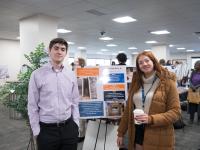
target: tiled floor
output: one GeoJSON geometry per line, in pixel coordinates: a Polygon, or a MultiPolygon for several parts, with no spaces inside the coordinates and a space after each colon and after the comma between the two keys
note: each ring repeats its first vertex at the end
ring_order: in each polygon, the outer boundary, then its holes
{"type": "MultiPolygon", "coordinates": [[[[26,150],[27,148],[28,143],[29,139],[29,131],[24,120],[13,120],[9,119],[8,114],[8,110],[0,106],[0,150],[26,150]]],[[[192,125],[187,125],[184,130],[180,129],[179,130],[175,130],[176,136],[176,150],[200,150],[200,126],[195,123],[192,125]]],[[[183,112],[184,121],[187,123],[188,119],[188,114],[185,112],[183,112]]],[[[79,146],[78,150],[82,150],[82,142],[79,146]]]]}

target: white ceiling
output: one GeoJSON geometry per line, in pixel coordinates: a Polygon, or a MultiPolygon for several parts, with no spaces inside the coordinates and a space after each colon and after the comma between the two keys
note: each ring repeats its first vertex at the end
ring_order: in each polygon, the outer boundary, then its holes
{"type": "Polygon", "coordinates": [[[0,0],[0,38],[5,39],[15,39],[19,34],[19,19],[39,13],[47,15],[54,16],[61,18],[58,24],[58,28],[65,28],[71,30],[71,33],[63,34],[59,34],[59,37],[62,37],[69,41],[75,42],[75,45],[70,46],[70,51],[72,52],[76,50],[78,46],[83,46],[87,48],[87,54],[94,54],[102,49],[109,49],[109,52],[102,52],[106,55],[110,55],[119,51],[124,51],[128,54],[134,51],[142,50],[151,48],[153,46],[143,43],[148,40],[155,40],[160,43],[157,45],[165,44],[167,45],[172,44],[177,46],[173,48],[169,48],[170,52],[174,53],[181,52],[185,52],[185,50],[180,51],[176,50],[176,47],[184,47],[187,49],[193,49],[199,52],[200,50],[200,39],[193,32],[200,32],[200,0],[0,0]],[[112,21],[112,19],[118,17],[128,15],[134,17],[138,21],[126,24],[120,24],[112,21]],[[110,42],[104,42],[99,40],[100,34],[101,31],[105,31],[107,36],[108,35],[115,39],[110,42]],[[166,29],[172,33],[168,35],[153,35],[148,32],[150,31],[162,29],[166,29]],[[89,13],[87,11],[93,9],[104,14],[100,16],[89,13]],[[113,43],[119,46],[111,48],[105,45],[109,43],[113,43]],[[133,46],[138,48],[138,50],[128,50],[128,47],[133,47],[133,46]]]}

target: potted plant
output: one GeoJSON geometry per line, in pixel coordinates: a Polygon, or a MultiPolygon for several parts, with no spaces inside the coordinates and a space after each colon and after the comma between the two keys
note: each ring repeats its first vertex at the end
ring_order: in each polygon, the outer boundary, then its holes
{"type": "MultiPolygon", "coordinates": [[[[27,121],[27,125],[29,125],[27,108],[28,90],[28,86],[30,77],[32,72],[47,62],[46,59],[48,55],[47,54],[44,50],[45,47],[43,43],[42,43],[38,45],[35,50],[31,52],[27,55],[26,54],[24,55],[27,60],[28,60],[29,64],[25,64],[21,67],[23,67],[23,71],[20,71],[19,75],[18,73],[18,81],[16,82],[9,82],[0,87],[0,99],[3,103],[3,104],[9,108],[13,108],[15,111],[20,113],[23,118],[27,121]],[[10,100],[10,94],[11,94],[13,93],[16,95],[14,99],[15,100],[10,100]]],[[[32,136],[29,142],[29,144],[31,144],[32,136]]]]}

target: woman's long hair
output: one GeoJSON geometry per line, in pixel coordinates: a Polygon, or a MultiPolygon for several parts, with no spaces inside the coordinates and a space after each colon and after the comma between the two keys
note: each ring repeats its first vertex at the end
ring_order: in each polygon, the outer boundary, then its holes
{"type": "Polygon", "coordinates": [[[145,74],[140,70],[138,61],[141,56],[145,56],[149,57],[152,62],[153,62],[154,70],[159,73],[161,73],[162,69],[163,71],[164,69],[159,63],[155,56],[154,56],[152,52],[148,51],[144,51],[144,52],[139,53],[136,59],[136,72],[134,72],[131,85],[129,92],[129,95],[132,96],[133,96],[133,94],[137,92],[143,84],[142,76],[145,74]]]}

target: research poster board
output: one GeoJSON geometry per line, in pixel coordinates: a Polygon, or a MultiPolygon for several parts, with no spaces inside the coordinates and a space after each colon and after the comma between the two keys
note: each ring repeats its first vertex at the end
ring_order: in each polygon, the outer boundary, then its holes
{"type": "Polygon", "coordinates": [[[126,66],[110,66],[104,67],[98,66],[96,67],[92,67],[76,68],[75,73],[76,71],[79,92],[81,99],[79,105],[80,116],[82,119],[97,118],[116,118],[120,117],[123,111],[125,106],[124,105],[127,98],[127,83],[126,66]]]}

